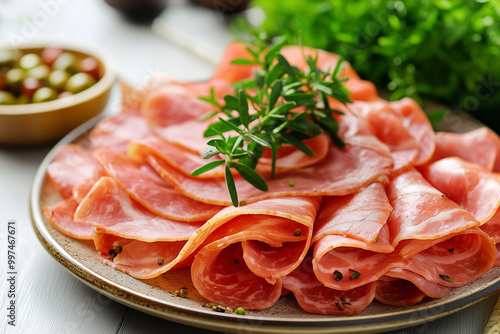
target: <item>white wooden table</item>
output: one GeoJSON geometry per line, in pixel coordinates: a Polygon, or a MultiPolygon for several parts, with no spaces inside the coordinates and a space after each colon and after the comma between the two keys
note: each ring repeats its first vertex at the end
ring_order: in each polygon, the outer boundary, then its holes
{"type": "MultiPolygon", "coordinates": [[[[29,149],[0,149],[0,266],[2,275],[0,279],[0,333],[161,333],[214,333],[208,331],[176,324],[147,315],[108,299],[81,283],[49,256],[37,239],[32,229],[28,211],[28,198],[33,176],[38,166],[51,147],[40,147],[29,149]],[[7,271],[7,223],[15,220],[16,232],[16,263],[17,267],[16,294],[16,327],[9,326],[7,293],[10,288],[7,271]]],[[[163,72],[183,80],[203,80],[209,77],[214,69],[213,65],[166,41],[152,32],[148,25],[138,26],[127,21],[116,11],[108,6],[101,0],[0,0],[0,41],[4,43],[14,40],[60,40],[96,46],[106,50],[117,62],[121,78],[136,86],[144,85],[153,73],[163,72]]],[[[213,12],[194,7],[182,0],[169,0],[167,9],[162,15],[172,24],[203,32],[202,39],[221,47],[227,42],[228,35],[221,17],[213,12]]],[[[490,298],[473,306],[444,318],[426,324],[390,333],[481,334],[497,298],[490,298]]],[[[117,105],[111,104],[108,112],[112,113],[117,105]]]]}

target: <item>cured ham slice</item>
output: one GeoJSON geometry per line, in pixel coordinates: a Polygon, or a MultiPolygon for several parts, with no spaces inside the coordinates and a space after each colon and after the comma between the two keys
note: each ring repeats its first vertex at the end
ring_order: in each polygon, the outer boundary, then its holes
{"type": "Polygon", "coordinates": [[[121,84],[122,92],[122,104],[120,113],[114,116],[101,121],[90,131],[89,137],[91,144],[93,150],[104,148],[109,148],[121,153],[125,153],[128,142],[133,139],[143,138],[153,135],[153,133],[145,119],[140,113],[142,103],[145,92],[136,90],[122,82],[121,84]]]}
{"type": "Polygon", "coordinates": [[[388,220],[391,244],[396,247],[395,251],[406,261],[404,267],[422,276],[432,282],[447,286],[459,286],[471,282],[487,272],[491,268],[496,257],[496,251],[493,241],[477,227],[481,224],[473,216],[429,184],[417,170],[411,168],[406,171],[394,176],[388,186],[387,193],[393,210],[388,220]]]}
{"type": "MultiPolygon", "coordinates": [[[[167,241],[148,242],[127,238],[123,238],[112,234],[104,233],[99,228],[94,235],[94,243],[102,262],[116,269],[138,278],[148,276],[153,272],[157,272],[166,264],[171,263],[175,259],[186,242],[185,240],[175,241],[167,241]],[[115,249],[119,249],[121,253],[117,253],[115,249]]],[[[171,267],[179,269],[190,265],[190,261],[184,261],[171,267]]]]}
{"type": "Polygon", "coordinates": [[[302,309],[310,313],[338,315],[352,315],[360,312],[368,306],[374,299],[377,282],[369,283],[354,289],[346,290],[336,290],[327,287],[317,280],[312,267],[312,256],[308,255],[304,260],[302,264],[290,274],[282,278],[283,287],[291,291],[294,295],[302,309]]]}
{"type": "Polygon", "coordinates": [[[319,204],[319,197],[311,198],[287,198],[275,199],[258,202],[239,208],[230,207],[222,211],[198,231],[198,238],[189,241],[195,248],[200,239],[205,239],[203,248],[198,252],[192,265],[192,277],[193,283],[200,294],[211,301],[232,307],[240,306],[250,309],[262,309],[274,304],[281,294],[281,277],[290,273],[302,262],[309,248],[312,234],[312,227],[319,204]],[[218,226],[218,229],[207,235],[207,231],[218,226]]]}
{"type": "MultiPolygon", "coordinates": [[[[249,203],[269,198],[290,196],[346,195],[359,190],[375,181],[384,180],[392,167],[392,159],[373,150],[347,144],[345,150],[332,145],[326,157],[320,162],[312,166],[307,167],[288,173],[278,175],[273,179],[269,176],[263,175],[269,186],[269,191],[265,192],[258,190],[239,177],[235,177],[236,186],[240,199],[249,203]]],[[[158,173],[184,195],[202,202],[227,206],[232,205],[224,178],[219,178],[206,179],[187,176],[179,172],[164,161],[153,155],[148,155],[146,160],[158,173]]]]}
{"type": "Polygon", "coordinates": [[[500,149],[500,140],[497,134],[488,128],[484,127],[464,133],[458,133],[440,132],[436,133],[436,150],[431,162],[434,162],[441,159],[449,157],[457,157],[470,162],[478,164],[488,171],[500,172],[500,159],[499,155],[500,149]]]}
{"type": "MultiPolygon", "coordinates": [[[[431,282],[414,272],[401,268],[394,268],[386,273],[385,277],[397,278],[397,279],[409,281],[413,284],[427,296],[434,298],[441,298],[447,295],[451,290],[451,288],[443,285],[431,282]]],[[[401,302],[403,301],[400,297],[399,300],[401,302]]],[[[383,292],[383,289],[380,289],[380,292],[383,292]]],[[[406,305],[412,305],[411,303],[406,305]]],[[[404,293],[403,291],[400,292],[404,293]]]]}
{"type": "Polygon", "coordinates": [[[391,106],[389,102],[383,101],[377,101],[368,103],[364,102],[355,102],[350,106],[350,110],[358,116],[369,122],[370,126],[370,131],[382,142],[387,145],[391,152],[394,162],[393,171],[397,170],[410,164],[415,162],[419,153],[419,148],[416,140],[404,125],[404,119],[391,106]]]}
{"type": "Polygon", "coordinates": [[[153,179],[142,171],[140,166],[128,158],[120,154],[108,149],[103,149],[95,152],[94,157],[99,161],[108,174],[133,198],[154,213],[168,219],[180,221],[199,221],[206,220],[210,218],[223,208],[222,207],[201,203],[184,196],[172,188],[168,183],[161,179],[153,179]]]}
{"type": "Polygon", "coordinates": [[[377,280],[393,267],[400,265],[400,256],[392,251],[394,250],[388,242],[388,229],[384,228],[379,235],[379,241],[368,243],[362,241],[338,235],[327,235],[318,240],[314,245],[314,258],[313,263],[316,276],[327,287],[340,290],[353,289],[377,280]]]}
{"type": "Polygon", "coordinates": [[[183,222],[166,219],[156,215],[143,207],[126,194],[111,177],[104,177],[99,180],[79,206],[75,214],[75,221],[87,223],[97,228],[93,239],[102,261],[137,278],[148,278],[156,276],[169,269],[190,265],[188,256],[176,262],[171,262],[176,258],[187,241],[204,222],[183,222]],[[116,257],[110,259],[110,253],[117,245],[121,248],[116,257]]]}
{"type": "Polygon", "coordinates": [[[448,197],[474,216],[478,220],[483,224],[490,220],[498,210],[500,203],[500,175],[498,174],[489,172],[477,164],[465,161],[459,158],[445,158],[420,168],[422,175],[435,187],[448,197]]]}
{"type": "Polygon", "coordinates": [[[430,122],[426,115],[417,103],[417,102],[409,98],[403,98],[402,100],[396,101],[390,103],[392,108],[402,117],[404,126],[417,142],[419,149],[418,155],[413,162],[413,165],[418,166],[422,165],[430,161],[434,153],[436,145],[434,131],[430,122]]]}
{"type": "Polygon", "coordinates": [[[418,303],[423,300],[426,296],[417,286],[410,281],[402,279],[393,279],[383,276],[377,283],[375,298],[382,303],[393,306],[399,307],[413,305],[418,303]]]}
{"type": "Polygon", "coordinates": [[[48,221],[50,222],[53,227],[63,234],[76,239],[85,240],[92,240],[95,229],[94,226],[79,222],[75,222],[73,217],[79,203],[72,197],[68,197],[67,199],[55,205],[43,208],[43,212],[48,221]]]}
{"type": "MultiPolygon", "coordinates": [[[[352,289],[375,281],[400,262],[400,256],[391,252],[395,249],[389,243],[388,227],[385,223],[391,210],[387,200],[380,199],[374,208],[360,205],[366,193],[357,196],[359,201],[354,200],[353,203],[346,203],[341,200],[338,207],[329,212],[323,210],[320,214],[321,219],[329,220],[327,225],[314,233],[314,255],[313,264],[316,277],[327,287],[340,290],[352,289]],[[360,210],[352,221],[346,221],[347,216],[342,214],[343,210],[349,211],[357,207],[360,210]],[[367,229],[372,233],[366,234],[359,231],[366,224],[367,229]],[[346,232],[345,227],[352,224],[354,226],[346,232]],[[347,236],[349,233],[352,237],[347,236]]],[[[373,188],[367,192],[374,192],[373,188]]]]}
{"type": "MultiPolygon", "coordinates": [[[[163,160],[178,171],[189,177],[194,171],[212,161],[219,160],[222,158],[215,157],[208,159],[204,159],[199,154],[184,150],[173,144],[154,138],[148,138],[141,140],[133,141],[129,144],[128,151],[128,155],[138,162],[146,162],[145,154],[152,154],[163,160]]],[[[328,135],[323,134],[303,142],[314,152],[314,156],[310,156],[290,145],[286,145],[277,151],[278,160],[276,161],[275,172],[277,174],[283,173],[315,164],[322,160],[327,155],[330,142],[328,135]]],[[[271,158],[270,153],[263,155],[259,162],[255,170],[259,173],[271,174],[271,158]]],[[[224,177],[224,168],[221,166],[198,176],[200,178],[224,177]]]]}
{"type": "MultiPolygon", "coordinates": [[[[451,157],[439,160],[431,164],[421,167],[421,172],[426,179],[449,198],[458,204],[464,209],[471,213],[481,224],[481,229],[494,239],[498,246],[500,242],[500,174],[489,172],[479,165],[457,158],[451,157]]],[[[499,259],[495,265],[499,265],[499,259]]]]}
{"type": "Polygon", "coordinates": [[[390,202],[394,209],[388,220],[390,231],[390,243],[395,246],[402,241],[416,239],[425,240],[434,239],[475,226],[479,226],[479,222],[470,214],[464,210],[457,204],[449,199],[442,193],[428,183],[418,171],[410,167],[408,170],[393,177],[388,187],[387,192],[390,202]]]}
{"type": "Polygon", "coordinates": [[[91,152],[87,149],[79,145],[69,144],[60,150],[56,155],[54,159],[49,166],[47,170],[47,175],[51,183],[63,198],[71,197],[73,192],[73,188],[78,184],[87,179],[92,179],[96,181],[99,177],[103,175],[103,172],[99,165],[91,155],[91,152]]]}
{"type": "Polygon", "coordinates": [[[241,245],[233,243],[232,244],[218,243],[208,245],[199,252],[196,257],[192,267],[192,279],[195,287],[200,294],[209,300],[222,305],[226,305],[232,308],[242,307],[246,309],[263,309],[271,307],[280,298],[282,289],[281,279],[276,280],[275,284],[271,284],[261,277],[256,276],[248,267],[243,259],[243,251],[241,245]]]}
{"type": "Polygon", "coordinates": [[[341,290],[356,288],[375,281],[395,264],[399,262],[399,255],[390,253],[395,249],[389,244],[388,228],[386,224],[392,208],[386,195],[384,186],[380,183],[373,183],[369,186],[357,193],[341,197],[331,197],[324,199],[315,227],[313,238],[314,246],[314,258],[312,262],[317,279],[330,288],[341,290]]]}
{"type": "Polygon", "coordinates": [[[377,237],[387,220],[392,209],[386,195],[384,185],[376,182],[370,185],[357,193],[340,197],[325,197],[323,200],[321,210],[315,225],[313,240],[314,242],[327,235],[340,235],[359,240],[368,243],[376,242],[377,237]]]}
{"type": "Polygon", "coordinates": [[[75,221],[82,222],[98,227],[102,231],[125,238],[133,238],[137,240],[150,242],[157,241],[170,241],[187,240],[205,221],[187,222],[183,222],[166,219],[155,214],[145,208],[134,200],[130,198],[126,192],[122,190],[112,178],[108,177],[102,177],[94,186],[88,194],[86,198],[81,202],[75,214],[75,221]]]}
{"type": "Polygon", "coordinates": [[[89,137],[94,150],[105,148],[108,148],[120,153],[126,153],[127,144],[130,140],[152,136],[153,134],[146,120],[141,115],[136,112],[130,112],[128,113],[122,113],[102,121],[91,130],[89,137]]]}
{"type": "Polygon", "coordinates": [[[166,141],[193,152],[202,153],[206,147],[207,139],[202,136],[208,125],[208,121],[200,122],[199,117],[214,110],[214,106],[199,99],[198,96],[191,94],[185,87],[172,85],[165,85],[152,90],[148,93],[142,106],[142,114],[155,133],[157,135],[166,141]]]}

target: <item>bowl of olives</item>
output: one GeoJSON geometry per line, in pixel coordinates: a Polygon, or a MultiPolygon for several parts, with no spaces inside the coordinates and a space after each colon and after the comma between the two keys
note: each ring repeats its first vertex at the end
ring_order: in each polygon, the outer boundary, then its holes
{"type": "Polygon", "coordinates": [[[55,142],[73,129],[102,112],[107,104],[111,90],[116,78],[116,69],[113,61],[102,51],[56,45],[29,45],[14,49],[0,46],[0,146],[18,146],[39,145],[55,142]]]}

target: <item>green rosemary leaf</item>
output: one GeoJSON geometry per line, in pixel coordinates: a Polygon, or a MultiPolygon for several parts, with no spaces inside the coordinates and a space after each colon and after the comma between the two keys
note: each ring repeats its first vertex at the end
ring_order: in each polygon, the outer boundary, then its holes
{"type": "Polygon", "coordinates": [[[315,119],[315,122],[323,129],[328,133],[333,141],[338,147],[343,148],[345,147],[345,143],[338,137],[339,126],[337,121],[330,115],[329,115],[323,117],[319,117],[315,119]]]}
{"type": "Polygon", "coordinates": [[[238,58],[231,60],[230,64],[245,65],[253,65],[257,63],[254,60],[245,58],[238,58]]]}
{"type": "Polygon", "coordinates": [[[211,87],[210,92],[210,96],[208,97],[197,97],[201,100],[209,103],[217,107],[220,107],[220,105],[216,98],[215,97],[215,91],[214,87],[211,87]]]}
{"type": "Polygon", "coordinates": [[[313,82],[312,84],[313,88],[314,88],[326,94],[331,96],[333,93],[332,88],[329,87],[321,83],[317,82],[313,82]]]}
{"type": "Polygon", "coordinates": [[[239,114],[241,123],[244,127],[248,129],[249,125],[249,107],[248,103],[247,96],[244,91],[245,90],[240,90],[239,95],[239,114]]]}
{"type": "Polygon", "coordinates": [[[273,81],[274,82],[283,76],[285,72],[283,69],[283,68],[280,63],[276,63],[271,69],[268,74],[266,83],[268,86],[272,86],[273,81]]]}
{"type": "Polygon", "coordinates": [[[225,145],[225,140],[219,139],[212,139],[208,141],[207,144],[208,145],[213,147],[217,147],[217,144],[221,145],[225,145]]]}
{"type": "Polygon", "coordinates": [[[268,105],[268,107],[270,110],[274,108],[275,105],[282,93],[283,87],[283,82],[281,81],[276,81],[274,85],[272,87],[268,105]]]}
{"type": "Polygon", "coordinates": [[[257,165],[258,161],[262,156],[264,150],[264,146],[261,145],[254,141],[250,141],[252,142],[248,143],[247,150],[247,154],[244,156],[239,158],[239,162],[248,166],[254,170],[257,165]]]}
{"type": "Polygon", "coordinates": [[[224,98],[225,103],[226,103],[225,107],[231,110],[239,110],[239,102],[238,98],[235,97],[230,95],[225,95],[224,98]]]}
{"type": "Polygon", "coordinates": [[[291,110],[297,106],[298,105],[294,102],[290,102],[292,103],[287,103],[281,104],[270,111],[268,115],[272,115],[276,116],[279,115],[283,115],[287,113],[291,110]]]}
{"type": "Polygon", "coordinates": [[[312,138],[318,136],[322,131],[322,127],[317,124],[309,122],[303,122],[291,120],[288,123],[287,128],[291,130],[296,131],[303,134],[308,138],[312,138]]]}
{"type": "Polygon", "coordinates": [[[230,130],[233,130],[241,134],[242,134],[242,130],[237,126],[241,124],[241,117],[239,122],[232,122],[224,119],[220,117],[219,118],[220,122],[224,123],[230,130]]]}
{"type": "Polygon", "coordinates": [[[262,191],[268,191],[268,186],[265,180],[256,172],[251,168],[241,163],[237,162],[232,162],[231,166],[232,165],[245,180],[256,188],[262,191]]]}
{"type": "Polygon", "coordinates": [[[213,117],[219,113],[219,111],[211,111],[213,112],[209,112],[204,114],[197,119],[201,122],[202,122],[207,120],[213,117]]]}
{"type": "Polygon", "coordinates": [[[277,54],[277,58],[279,63],[282,67],[283,69],[290,77],[295,78],[297,74],[296,69],[297,68],[292,67],[286,59],[285,57],[280,54],[277,54]]]}
{"type": "Polygon", "coordinates": [[[289,134],[281,133],[280,135],[284,140],[286,142],[293,145],[294,146],[301,151],[310,156],[314,156],[314,152],[306,145],[301,141],[294,136],[289,134]]]}
{"type": "Polygon", "coordinates": [[[292,101],[299,102],[308,101],[312,99],[315,95],[311,93],[294,93],[292,94],[283,96],[286,101],[292,101]]]}
{"type": "Polygon", "coordinates": [[[252,134],[249,134],[250,139],[251,139],[256,142],[262,146],[270,148],[271,146],[271,144],[266,141],[265,140],[260,138],[256,135],[252,134]]]}
{"type": "Polygon", "coordinates": [[[221,135],[226,132],[233,130],[233,126],[237,126],[241,125],[239,117],[235,118],[231,118],[224,121],[215,122],[210,124],[207,129],[204,133],[204,137],[211,137],[219,135],[221,135]],[[230,127],[228,123],[232,124],[230,127]]]}
{"type": "Polygon", "coordinates": [[[229,163],[226,163],[225,170],[225,179],[226,183],[230,196],[233,206],[237,207],[239,203],[235,184],[233,176],[230,170],[230,168],[229,163]]]}
{"type": "Polygon", "coordinates": [[[203,159],[208,159],[216,155],[220,154],[220,152],[216,147],[210,146],[208,147],[207,147],[202,156],[203,159]]]}
{"type": "Polygon", "coordinates": [[[256,83],[255,78],[250,78],[248,79],[247,79],[239,81],[238,82],[233,84],[233,88],[234,87],[236,91],[240,89],[252,89],[256,87],[256,83]]]}
{"type": "Polygon", "coordinates": [[[223,164],[224,164],[225,160],[217,160],[208,163],[205,165],[197,169],[191,173],[191,176],[197,176],[208,171],[213,169],[223,164]]]}

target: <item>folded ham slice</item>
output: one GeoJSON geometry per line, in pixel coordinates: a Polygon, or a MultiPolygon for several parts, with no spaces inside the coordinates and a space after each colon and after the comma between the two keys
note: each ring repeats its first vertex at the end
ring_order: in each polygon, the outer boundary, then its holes
{"type": "MultiPolygon", "coordinates": [[[[151,154],[160,158],[178,171],[189,177],[194,171],[210,162],[222,159],[218,156],[208,159],[203,159],[199,153],[192,152],[181,148],[178,145],[153,137],[140,140],[131,141],[128,146],[128,155],[136,161],[143,163],[146,161],[146,154],[151,154]]],[[[329,136],[324,133],[316,137],[303,141],[314,152],[314,156],[310,156],[290,145],[284,145],[277,153],[278,159],[275,166],[275,173],[279,174],[291,171],[318,163],[327,155],[330,143],[329,136]]],[[[259,173],[271,174],[271,162],[270,153],[266,150],[264,155],[260,160],[255,170],[259,173]]],[[[198,178],[224,177],[224,168],[221,166],[198,176],[198,178]]],[[[202,141],[206,143],[206,138],[202,141]]]]}
{"type": "Polygon", "coordinates": [[[153,178],[141,170],[141,166],[125,156],[108,149],[102,149],[94,153],[94,156],[110,176],[133,198],[151,211],[165,218],[181,221],[199,221],[206,220],[210,218],[223,208],[222,207],[198,202],[182,195],[171,187],[167,182],[160,178],[153,178]]]}
{"type": "Polygon", "coordinates": [[[104,148],[109,148],[120,153],[125,153],[128,142],[132,139],[138,139],[153,135],[153,133],[148,124],[146,119],[142,116],[140,112],[145,92],[137,90],[121,82],[122,96],[122,103],[120,112],[116,115],[101,121],[90,131],[89,136],[90,143],[93,150],[104,148]]]}
{"type": "Polygon", "coordinates": [[[391,243],[404,261],[403,268],[413,271],[432,282],[446,286],[455,287],[471,282],[483,275],[491,268],[496,257],[496,249],[492,240],[482,231],[477,227],[481,224],[473,216],[428,183],[417,170],[411,168],[401,173],[393,176],[387,190],[388,197],[393,209],[388,221],[391,243]]]}
{"type": "MultiPolygon", "coordinates": [[[[450,157],[442,159],[420,168],[421,172],[425,178],[445,195],[458,204],[464,209],[472,214],[481,224],[481,229],[494,239],[498,246],[500,242],[500,174],[494,173],[487,170],[475,163],[469,162],[456,157],[450,157]]],[[[499,253],[496,265],[500,265],[500,255],[499,253]]]]}
{"type": "Polygon", "coordinates": [[[74,214],[79,203],[72,197],[70,197],[57,204],[52,206],[44,207],[43,212],[45,216],[54,228],[63,234],[76,239],[85,240],[92,240],[95,227],[91,225],[79,222],[75,222],[74,218],[74,214]]]}
{"type": "Polygon", "coordinates": [[[359,192],[348,196],[325,198],[323,203],[315,226],[313,238],[314,246],[314,258],[312,262],[317,279],[330,288],[340,290],[353,289],[375,281],[401,260],[397,254],[391,254],[394,249],[389,242],[389,231],[386,223],[392,209],[382,183],[372,183],[371,185],[359,192]]]}
{"type": "Polygon", "coordinates": [[[490,129],[486,127],[482,127],[465,133],[460,133],[440,132],[436,133],[436,150],[432,158],[432,162],[449,157],[457,157],[467,161],[481,165],[486,170],[491,171],[500,172],[500,139],[498,135],[490,129]]]}
{"type": "Polygon", "coordinates": [[[339,290],[328,288],[316,278],[312,266],[312,256],[310,253],[298,268],[288,275],[282,278],[282,283],[284,288],[290,290],[294,295],[302,309],[311,313],[337,315],[350,315],[358,313],[365,309],[373,300],[378,282],[372,282],[350,290],[339,290]]]}
{"type": "Polygon", "coordinates": [[[61,149],[56,155],[47,170],[47,175],[50,182],[63,198],[67,198],[73,196],[73,190],[76,185],[88,179],[96,181],[105,173],[97,162],[92,156],[90,151],[82,146],[74,144],[69,144],[61,149]]]}
{"type": "Polygon", "coordinates": [[[356,102],[351,105],[350,109],[353,113],[367,121],[370,125],[370,131],[382,142],[388,146],[394,161],[393,171],[397,170],[410,164],[415,162],[419,153],[419,147],[416,140],[405,126],[403,117],[392,108],[390,103],[383,100],[372,102],[356,102]]]}
{"type": "Polygon", "coordinates": [[[281,279],[299,266],[304,258],[310,246],[313,224],[320,201],[319,197],[289,197],[265,200],[237,208],[229,207],[218,214],[205,225],[190,242],[193,248],[200,244],[200,239],[204,239],[203,246],[196,256],[192,266],[192,277],[193,283],[200,294],[211,301],[232,307],[243,307],[251,309],[262,309],[273,305],[280,296],[282,288],[281,279]],[[218,226],[217,230],[212,230],[218,226]]]}
{"type": "MultiPolygon", "coordinates": [[[[320,162],[314,165],[279,175],[272,179],[269,175],[262,175],[269,186],[269,191],[264,192],[255,188],[240,177],[235,177],[235,182],[239,198],[247,203],[265,199],[286,196],[301,196],[342,195],[349,194],[359,190],[375,181],[385,181],[392,166],[392,159],[384,153],[360,146],[348,145],[343,150],[331,144],[327,156],[320,162]]],[[[215,178],[207,179],[187,176],[173,168],[165,161],[154,155],[147,155],[146,160],[158,173],[184,195],[202,202],[218,205],[232,205],[224,178],[215,178]]]]}

